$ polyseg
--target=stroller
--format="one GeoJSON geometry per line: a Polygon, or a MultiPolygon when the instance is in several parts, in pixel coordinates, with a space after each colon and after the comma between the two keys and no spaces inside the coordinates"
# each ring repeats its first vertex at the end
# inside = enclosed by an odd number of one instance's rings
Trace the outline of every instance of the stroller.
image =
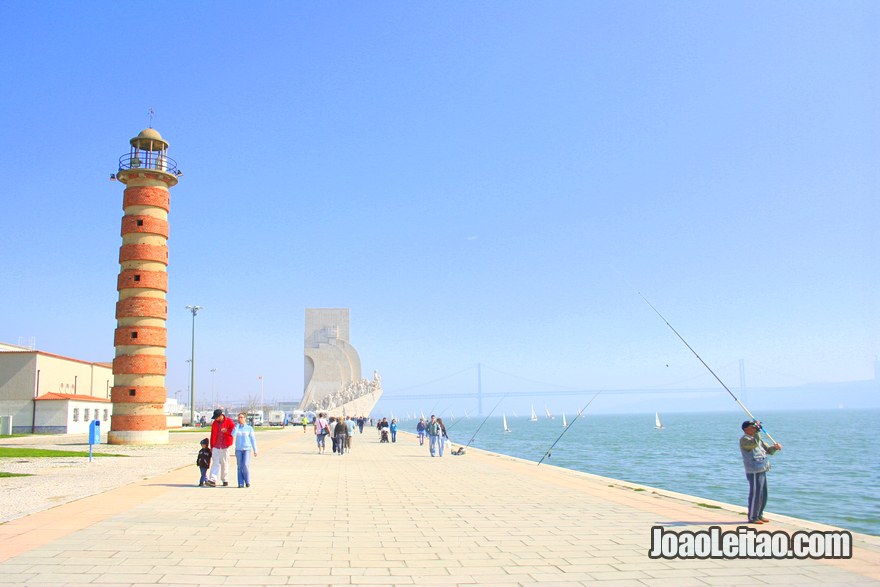
{"type": "Polygon", "coordinates": [[[388,443],[389,441],[389,430],[386,428],[382,428],[380,432],[380,443],[388,443]]]}

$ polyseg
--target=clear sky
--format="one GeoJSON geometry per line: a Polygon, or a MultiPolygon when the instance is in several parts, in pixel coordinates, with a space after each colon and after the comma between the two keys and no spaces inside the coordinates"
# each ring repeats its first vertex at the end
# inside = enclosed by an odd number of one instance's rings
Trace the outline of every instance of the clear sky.
{"type": "MultiPolygon", "coordinates": [[[[185,305],[204,306],[196,321],[196,391],[201,398],[213,392],[225,402],[259,395],[262,374],[265,400],[297,400],[302,396],[304,309],[310,307],[350,307],[352,340],[368,377],[377,368],[386,393],[381,409],[408,410],[400,395],[476,391],[478,363],[483,391],[714,388],[735,408],[722,388],[638,294],[644,294],[730,387],[739,388],[741,359],[749,388],[872,379],[880,347],[880,39],[880,4],[873,2],[337,2],[89,3],[0,2],[2,173],[0,340],[91,361],[112,360],[122,185],[107,181],[131,138],[153,121],[185,175],[171,193],[168,393],[186,395],[192,319],[185,305]]],[[[699,407],[705,396],[656,393],[644,397],[607,394],[595,407],[654,411],[699,407]]],[[[547,402],[553,410],[586,402],[583,397],[509,400],[509,411],[547,402]]],[[[418,406],[471,410],[474,402],[430,400],[418,406]]],[[[856,397],[855,404],[878,406],[874,393],[856,397]]],[[[838,405],[833,393],[819,392],[819,402],[838,405]]]]}

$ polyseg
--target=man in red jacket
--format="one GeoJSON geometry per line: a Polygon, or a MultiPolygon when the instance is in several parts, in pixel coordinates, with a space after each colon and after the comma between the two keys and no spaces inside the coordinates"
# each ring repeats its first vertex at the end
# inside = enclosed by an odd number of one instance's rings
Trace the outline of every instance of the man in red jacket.
{"type": "Polygon", "coordinates": [[[210,442],[212,453],[211,470],[208,478],[205,482],[207,486],[215,487],[219,478],[223,486],[228,486],[228,449],[233,443],[233,432],[235,423],[224,415],[223,410],[218,408],[213,411],[210,442]]]}

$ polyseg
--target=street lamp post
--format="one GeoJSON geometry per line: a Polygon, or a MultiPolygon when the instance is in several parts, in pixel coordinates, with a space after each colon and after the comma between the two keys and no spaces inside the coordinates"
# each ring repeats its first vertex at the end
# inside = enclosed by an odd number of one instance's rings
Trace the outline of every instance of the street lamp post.
{"type": "MultiPolygon", "coordinates": [[[[259,378],[261,390],[260,401],[260,410],[264,412],[263,397],[263,378],[262,374],[259,378]]],[[[265,418],[265,413],[264,416],[265,418]]]]}
{"type": "Polygon", "coordinates": [[[211,383],[212,383],[211,387],[212,409],[216,408],[216,402],[215,389],[214,384],[215,374],[217,370],[215,367],[211,369],[212,378],[211,383]]]}
{"type": "Polygon", "coordinates": [[[196,305],[189,305],[185,308],[192,312],[192,335],[191,339],[192,343],[191,348],[191,356],[190,361],[191,365],[190,380],[190,410],[191,414],[190,425],[194,426],[194,406],[195,388],[194,383],[195,363],[194,359],[195,355],[195,319],[199,310],[204,309],[200,306],[196,305]]]}

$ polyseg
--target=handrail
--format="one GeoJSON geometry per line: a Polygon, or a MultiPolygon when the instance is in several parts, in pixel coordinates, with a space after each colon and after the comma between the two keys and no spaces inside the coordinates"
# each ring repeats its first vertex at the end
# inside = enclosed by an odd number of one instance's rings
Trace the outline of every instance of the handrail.
{"type": "Polygon", "coordinates": [[[177,162],[173,159],[161,153],[145,151],[140,151],[132,155],[131,153],[121,156],[119,160],[119,170],[142,169],[156,170],[174,175],[180,175],[177,168],[177,162]]]}

